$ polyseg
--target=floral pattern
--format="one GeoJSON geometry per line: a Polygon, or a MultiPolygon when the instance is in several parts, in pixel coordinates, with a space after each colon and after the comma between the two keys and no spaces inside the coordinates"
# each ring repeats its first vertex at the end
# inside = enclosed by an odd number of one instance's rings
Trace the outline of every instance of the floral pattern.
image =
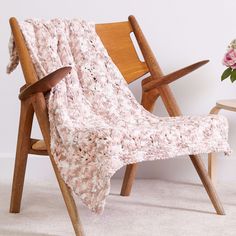
{"type": "MultiPolygon", "coordinates": [[[[103,211],[106,197],[109,193],[111,176],[124,165],[143,161],[172,158],[177,156],[213,152],[222,152],[229,153],[230,149],[227,142],[228,126],[226,118],[220,115],[168,117],[158,117],[148,112],[138,103],[128,87],[126,82],[108,54],[95,30],[95,25],[78,19],[71,20],[63,19],[41,20],[32,19],[19,23],[39,78],[41,78],[63,66],[72,65],[72,72],[51,90],[48,102],[48,109],[50,122],[51,142],[51,150],[61,174],[63,178],[68,185],[92,211],[99,213],[103,211]]],[[[18,65],[18,59],[13,39],[10,42],[10,63],[8,67],[9,74],[18,65]]]]}

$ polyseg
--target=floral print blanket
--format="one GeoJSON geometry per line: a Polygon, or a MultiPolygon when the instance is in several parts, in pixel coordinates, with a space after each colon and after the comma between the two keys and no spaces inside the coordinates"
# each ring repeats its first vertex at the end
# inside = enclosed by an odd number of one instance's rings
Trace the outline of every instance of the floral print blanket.
{"type": "MultiPolygon", "coordinates": [[[[95,25],[82,20],[74,19],[75,20],[60,19],[44,20],[30,19],[19,23],[39,79],[61,67],[71,65],[72,69],[71,73],[51,90],[48,102],[48,109],[50,122],[51,142],[51,150],[61,174],[64,180],[74,193],[78,195],[84,204],[94,212],[100,213],[104,210],[105,200],[110,190],[110,179],[117,170],[128,164],[150,160],[165,159],[183,155],[216,152],[230,153],[230,149],[227,142],[228,126],[226,118],[218,115],[170,117],[158,117],[145,110],[137,101],[128,87],[126,82],[108,54],[95,30],[95,25]]],[[[9,73],[15,69],[19,60],[12,38],[9,45],[10,53],[10,63],[7,69],[9,73]]]]}

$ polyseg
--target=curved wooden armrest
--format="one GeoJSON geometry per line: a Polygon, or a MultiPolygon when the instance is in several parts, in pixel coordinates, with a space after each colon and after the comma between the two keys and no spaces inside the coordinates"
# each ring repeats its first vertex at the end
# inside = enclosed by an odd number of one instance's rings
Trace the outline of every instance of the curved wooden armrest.
{"type": "Polygon", "coordinates": [[[198,62],[183,68],[167,75],[162,77],[159,79],[154,79],[150,80],[150,78],[147,78],[147,81],[143,80],[142,83],[143,91],[146,92],[159,87],[170,83],[188,74],[197,69],[205,64],[209,62],[209,60],[205,60],[198,62]]]}
{"type": "Polygon", "coordinates": [[[71,71],[71,67],[67,66],[69,67],[64,67],[57,70],[51,73],[43,78],[39,80],[35,83],[27,87],[20,92],[19,97],[20,100],[24,100],[26,99],[33,94],[40,92],[45,93],[51,90],[52,86],[53,87],[59,82],[71,71]]]}

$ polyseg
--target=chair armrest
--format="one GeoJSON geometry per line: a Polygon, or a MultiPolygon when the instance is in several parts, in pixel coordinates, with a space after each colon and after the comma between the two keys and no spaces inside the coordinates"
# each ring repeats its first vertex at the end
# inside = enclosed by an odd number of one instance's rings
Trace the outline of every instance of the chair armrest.
{"type": "Polygon", "coordinates": [[[30,85],[25,88],[20,92],[19,97],[20,100],[24,100],[28,98],[30,96],[36,93],[40,93],[39,92],[45,93],[49,91],[58,83],[71,71],[71,67],[63,67],[53,72],[41,79],[36,82],[35,83],[30,85]]]}
{"type": "Polygon", "coordinates": [[[197,69],[205,64],[209,62],[209,60],[204,60],[199,62],[198,62],[183,68],[167,75],[162,77],[159,79],[154,79],[150,80],[150,78],[147,78],[147,82],[145,78],[142,82],[143,91],[146,92],[147,92],[155,88],[159,88],[159,87],[170,83],[188,74],[197,69]]]}

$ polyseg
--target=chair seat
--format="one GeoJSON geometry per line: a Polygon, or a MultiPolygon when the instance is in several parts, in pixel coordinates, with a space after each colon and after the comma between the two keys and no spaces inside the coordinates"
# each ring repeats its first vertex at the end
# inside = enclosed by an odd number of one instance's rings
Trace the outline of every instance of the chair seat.
{"type": "Polygon", "coordinates": [[[47,150],[46,147],[44,140],[40,140],[36,142],[32,145],[32,149],[34,150],[41,151],[46,151],[47,150]]]}

